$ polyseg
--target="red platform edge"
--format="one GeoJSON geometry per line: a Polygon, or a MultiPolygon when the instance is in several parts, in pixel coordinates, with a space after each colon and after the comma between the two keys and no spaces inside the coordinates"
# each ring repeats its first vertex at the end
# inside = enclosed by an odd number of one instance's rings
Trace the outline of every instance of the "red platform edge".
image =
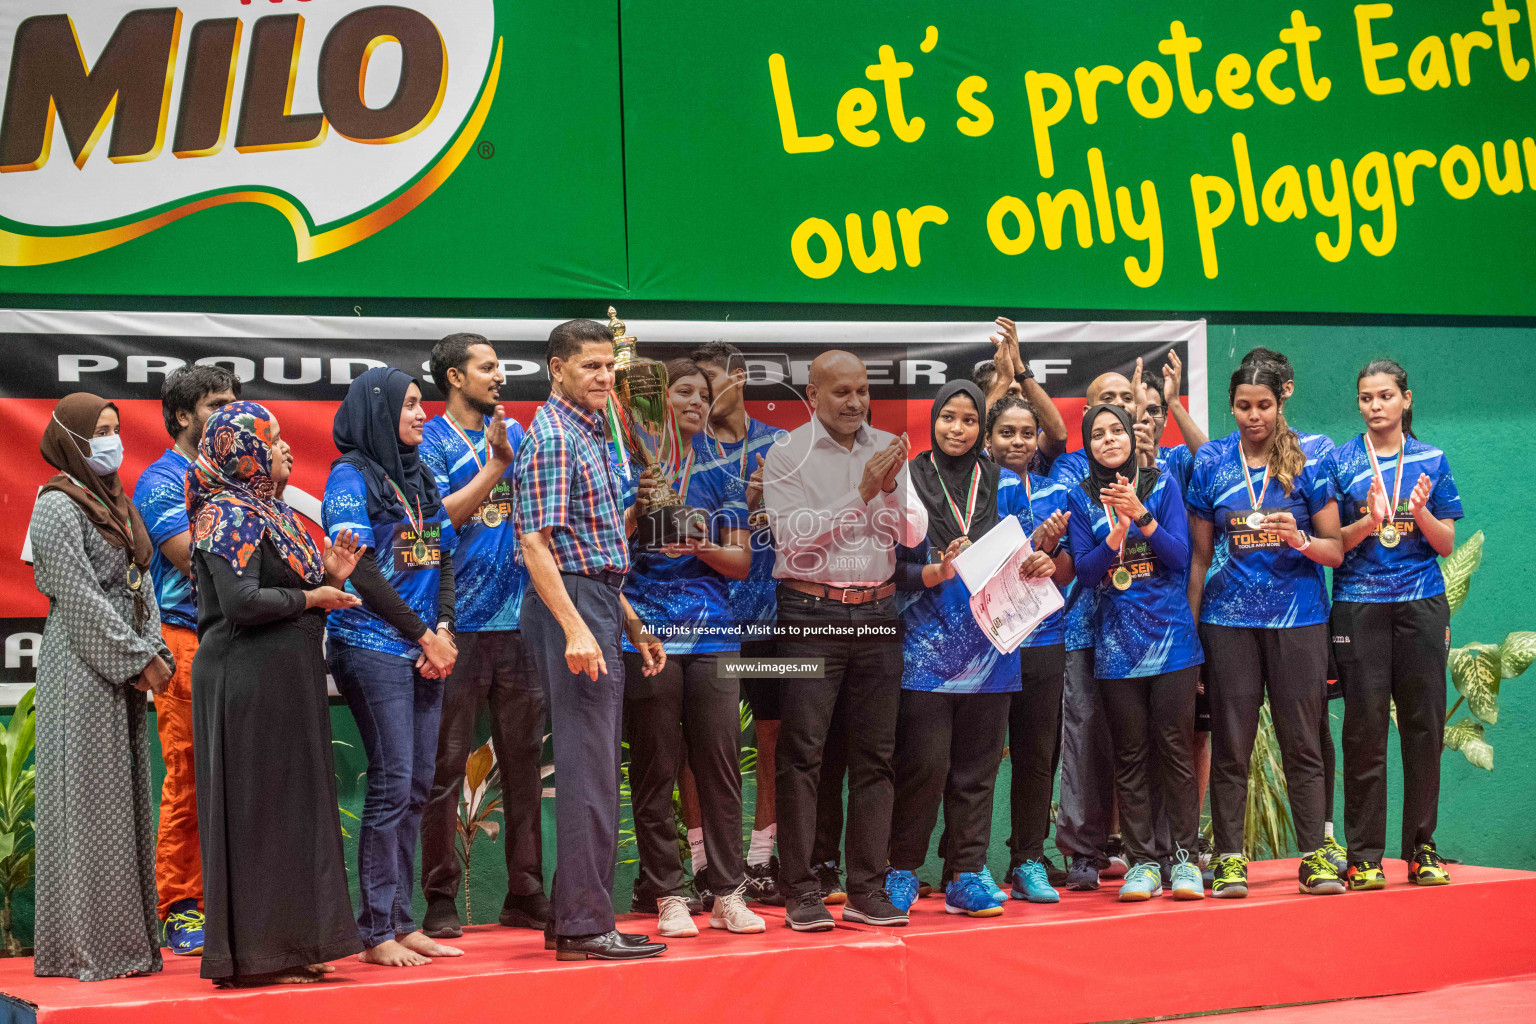
{"type": "MultiPolygon", "coordinates": [[[[1316,898],[1296,893],[1294,860],[1251,865],[1252,895],[1246,900],[1120,904],[1112,884],[1093,894],[1064,893],[1061,904],[1041,906],[1011,901],[1002,917],[977,921],[944,913],[942,899],[920,900],[907,928],[878,929],[841,925],[830,933],[802,935],[782,927],[782,911],[765,910],[766,936],[735,936],[709,929],[701,917],[699,938],[675,941],[663,957],[632,964],[556,963],[536,933],[493,926],[470,928],[459,942],[467,956],[421,968],[391,969],[344,961],[332,979],[316,985],[221,992],[197,977],[197,959],[168,957],[165,971],[150,978],[94,983],[32,977],[30,959],[0,962],[1,1021],[35,1019],[46,1024],[184,1024],[188,1021],[290,1024],[295,1020],[448,1021],[459,1024],[527,1019],[577,1024],[689,1019],[810,1024],[833,1022],[1023,1021],[1074,1024],[1237,1008],[1413,993],[1528,976],[1536,967],[1536,873],[1457,866],[1451,886],[1424,890],[1406,884],[1402,862],[1388,862],[1392,882],[1385,891],[1316,898]]],[[[654,919],[632,918],[633,931],[654,925],[654,919]]]]}

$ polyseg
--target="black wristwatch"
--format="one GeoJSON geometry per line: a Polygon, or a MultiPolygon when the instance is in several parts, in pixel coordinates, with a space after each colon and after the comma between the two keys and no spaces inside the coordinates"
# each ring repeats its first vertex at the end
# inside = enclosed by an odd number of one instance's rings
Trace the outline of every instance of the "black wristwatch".
{"type": "Polygon", "coordinates": [[[1135,525],[1139,528],[1144,529],[1153,522],[1154,516],[1150,510],[1146,510],[1142,515],[1134,519],[1135,525]]]}
{"type": "Polygon", "coordinates": [[[1015,382],[1023,386],[1026,381],[1034,379],[1035,375],[1029,365],[1025,362],[1023,370],[1014,377],[1015,382]]]}

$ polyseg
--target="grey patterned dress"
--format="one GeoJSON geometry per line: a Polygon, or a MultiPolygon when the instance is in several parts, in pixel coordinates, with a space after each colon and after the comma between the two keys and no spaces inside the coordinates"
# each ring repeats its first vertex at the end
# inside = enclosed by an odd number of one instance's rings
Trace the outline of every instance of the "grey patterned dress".
{"type": "Polygon", "coordinates": [[[38,660],[36,691],[36,877],[35,974],[91,981],[162,969],[157,916],[146,694],[131,685],[154,654],[174,664],[161,638],[159,614],[151,594],[142,626],[134,630],[134,598],[126,583],[127,553],[108,544],[71,498],[51,490],[38,497],[30,527],[36,586],[51,601],[38,660]]]}

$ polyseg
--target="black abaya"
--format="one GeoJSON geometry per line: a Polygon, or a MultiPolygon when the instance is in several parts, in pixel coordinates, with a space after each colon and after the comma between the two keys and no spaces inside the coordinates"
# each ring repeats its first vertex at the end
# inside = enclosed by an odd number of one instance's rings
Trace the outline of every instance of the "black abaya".
{"type": "Polygon", "coordinates": [[[192,667],[195,763],[206,924],[201,976],[212,979],[277,972],[338,959],[361,950],[347,884],[334,776],[325,665],[322,649],[326,615],[320,609],[304,610],[307,585],[265,539],[238,577],[223,557],[196,549],[192,554],[199,598],[199,648],[192,667]]]}

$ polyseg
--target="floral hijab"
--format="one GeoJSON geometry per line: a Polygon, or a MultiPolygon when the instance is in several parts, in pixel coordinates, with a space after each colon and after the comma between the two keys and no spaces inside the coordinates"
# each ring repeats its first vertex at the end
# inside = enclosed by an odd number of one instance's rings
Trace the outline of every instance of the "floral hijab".
{"type": "Polygon", "coordinates": [[[278,435],[278,423],[268,410],[253,401],[238,401],[222,407],[207,421],[196,459],[188,474],[187,507],[193,526],[193,547],[221,555],[240,576],[265,535],[297,574],[311,584],[319,584],[324,576],[323,554],[289,505],[275,498],[276,486],[271,478],[272,450],[278,435]]]}

